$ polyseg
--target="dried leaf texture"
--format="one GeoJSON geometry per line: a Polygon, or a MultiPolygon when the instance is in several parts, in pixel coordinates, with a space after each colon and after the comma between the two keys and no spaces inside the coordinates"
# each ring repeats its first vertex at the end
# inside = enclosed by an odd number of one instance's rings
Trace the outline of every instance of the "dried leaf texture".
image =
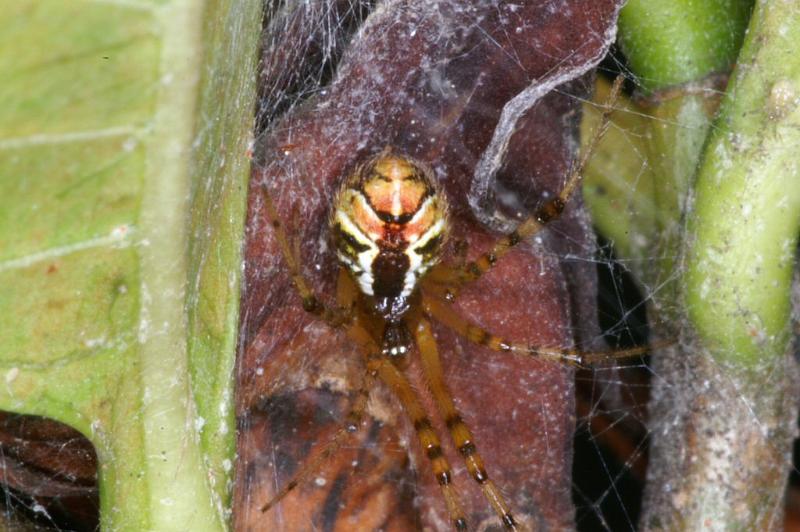
{"type": "Polygon", "coordinates": [[[30,510],[30,517],[46,527],[54,521],[73,530],[95,530],[98,524],[97,458],[92,444],[81,434],[67,425],[46,418],[0,413],[0,462],[3,473],[3,482],[6,492],[6,506],[21,511],[37,506],[39,510],[30,510]]]}
{"type": "MultiPolygon", "coordinates": [[[[586,74],[601,59],[613,39],[619,1],[580,2],[567,0],[538,2],[485,2],[421,1],[387,2],[374,10],[343,51],[330,84],[271,124],[259,141],[250,192],[237,399],[239,438],[234,512],[236,530],[448,530],[450,526],[440,493],[408,420],[390,394],[378,385],[371,396],[366,425],[331,462],[266,515],[258,510],[341,424],[363,368],[363,356],[343,335],[303,312],[267,220],[259,187],[267,185],[291,237],[299,242],[304,274],[326,302],[333,302],[336,261],[328,243],[327,218],[333,192],[357,162],[388,145],[431,164],[453,207],[453,237],[468,242],[471,257],[488,248],[497,236],[476,221],[498,215],[517,219],[560,189],[576,151],[580,97],[587,94],[586,74]]],[[[572,371],[556,364],[497,353],[467,343],[442,327],[435,327],[448,383],[486,461],[487,471],[506,495],[515,515],[538,529],[572,528],[574,512],[570,494],[571,454],[574,419],[572,371]]],[[[574,196],[565,214],[530,243],[503,259],[494,270],[463,292],[455,306],[460,314],[510,339],[552,346],[586,345],[595,333],[593,244],[579,198],[574,196]]],[[[445,448],[472,530],[499,525],[475,482],[467,475],[457,454],[447,442],[445,448]]],[[[430,413],[435,412],[414,354],[408,373],[430,413]]],[[[444,441],[449,440],[441,418],[431,416],[444,441]]],[[[297,33],[287,33],[285,47],[299,46],[297,33]]]]}

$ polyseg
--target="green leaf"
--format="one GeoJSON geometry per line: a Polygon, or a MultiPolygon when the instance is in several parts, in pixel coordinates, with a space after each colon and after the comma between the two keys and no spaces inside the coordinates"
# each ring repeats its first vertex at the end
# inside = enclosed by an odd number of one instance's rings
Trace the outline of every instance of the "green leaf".
{"type": "Polygon", "coordinates": [[[0,20],[0,217],[0,409],[50,417],[74,426],[94,442],[99,460],[102,524],[108,530],[223,530],[227,523],[233,441],[232,369],[236,335],[242,236],[254,91],[254,72],[261,14],[258,1],[135,0],[128,2],[21,0],[7,4],[0,20]]]}

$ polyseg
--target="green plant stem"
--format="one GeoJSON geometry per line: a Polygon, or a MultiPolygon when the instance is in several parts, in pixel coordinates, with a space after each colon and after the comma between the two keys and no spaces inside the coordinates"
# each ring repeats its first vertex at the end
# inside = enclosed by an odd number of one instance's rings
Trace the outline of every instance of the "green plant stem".
{"type": "Polygon", "coordinates": [[[258,43],[261,33],[262,2],[258,0],[216,0],[207,3],[204,15],[204,66],[200,83],[191,161],[190,215],[188,233],[188,265],[186,310],[188,330],[189,371],[193,397],[203,421],[199,433],[204,463],[211,488],[213,503],[220,515],[230,516],[230,502],[235,452],[234,365],[239,328],[239,307],[241,284],[242,245],[250,164],[248,153],[252,143],[258,43]],[[212,122],[215,127],[203,127],[212,122]]]}
{"type": "Polygon", "coordinates": [[[734,62],[751,1],[668,2],[631,0],[622,11],[619,38],[647,99],[635,110],[647,117],[619,119],[633,124],[609,147],[627,162],[615,166],[626,175],[613,175],[612,156],[602,157],[587,186],[587,202],[594,212],[608,216],[596,225],[606,229],[648,293],[656,335],[681,339],[679,344],[654,355],[653,366],[659,377],[651,393],[650,422],[653,433],[641,529],[645,530],[697,530],[712,527],[722,530],[768,530],[782,527],[782,500],[796,417],[798,370],[788,352],[790,337],[790,290],[800,222],[800,174],[794,151],[800,126],[800,61],[796,60],[800,35],[800,7],[795,2],[757,2],[735,72],[714,123],[716,93],[710,81],[734,62]],[[615,199],[595,192],[624,189],[627,184],[626,209],[613,209],[615,199]],[[625,222],[613,224],[614,213],[625,222]]]}
{"type": "Polygon", "coordinates": [[[635,231],[626,235],[612,235],[614,241],[630,239],[629,247],[638,253],[626,258],[633,259],[632,268],[645,285],[663,287],[653,305],[653,310],[670,312],[664,319],[675,319],[676,284],[672,283],[681,244],[681,221],[696,166],[715,110],[717,100],[711,76],[728,71],[736,57],[752,6],[752,0],[630,0],[621,11],[619,40],[643,93],[649,98],[641,112],[650,118],[644,130],[645,175],[636,177],[648,182],[648,195],[654,209],[635,214],[631,224],[635,231]],[[659,258],[652,264],[653,250],[659,258]]]}
{"type": "MultiPolygon", "coordinates": [[[[627,242],[620,249],[629,254],[651,299],[657,334],[680,337],[680,344],[657,354],[652,363],[659,378],[651,394],[651,424],[658,437],[653,439],[641,527],[645,530],[703,530],[710,522],[719,530],[769,530],[782,525],[781,503],[790,455],[796,400],[797,367],[787,354],[790,337],[790,289],[800,222],[800,174],[793,151],[800,124],[800,62],[796,60],[800,9],[795,3],[760,1],[756,6],[736,70],[712,128],[714,98],[706,79],[732,62],[739,41],[744,3],[721,2],[683,3],[674,10],[662,2],[629,2],[621,20],[621,40],[635,72],[649,96],[641,126],[645,170],[635,178],[648,180],[649,185],[636,187],[650,194],[644,203],[653,207],[627,216],[629,233],[616,235],[627,242]],[[656,250],[655,268],[647,258],[656,250]]],[[[632,176],[621,181],[636,183],[632,176]]]]}
{"type": "Polygon", "coordinates": [[[676,390],[684,399],[684,410],[670,413],[676,429],[668,444],[660,444],[653,454],[663,459],[648,480],[664,482],[664,470],[675,470],[669,496],[652,487],[648,489],[644,528],[698,529],[711,522],[723,530],[777,530],[782,528],[782,503],[796,421],[798,370],[791,352],[790,294],[800,222],[800,172],[795,149],[800,136],[800,61],[797,57],[800,34],[800,7],[796,3],[761,1],[756,6],[743,49],[699,168],[685,239],[685,272],[682,289],[687,321],[682,335],[685,353],[692,357],[684,363],[668,361],[681,381],[676,390]],[[711,390],[698,386],[697,381],[713,383],[711,390]],[[680,455],[668,449],[679,443],[680,455]]]}
{"type": "Polygon", "coordinates": [[[620,13],[619,28],[619,41],[641,87],[648,93],[672,86],[701,80],[711,73],[729,71],[736,57],[752,7],[753,0],[629,0],[620,13]]]}
{"type": "Polygon", "coordinates": [[[697,177],[694,204],[688,223],[688,249],[684,282],[685,304],[699,340],[719,362],[730,363],[737,367],[757,369],[785,354],[790,336],[790,289],[800,222],[800,169],[796,147],[800,141],[800,46],[800,6],[790,3],[763,2],[758,6],[751,24],[751,35],[742,51],[739,68],[729,87],[697,177]]]}
{"type": "Polygon", "coordinates": [[[728,69],[734,60],[743,36],[752,2],[740,0],[712,0],[702,2],[665,0],[630,0],[622,10],[619,23],[619,40],[647,100],[629,106],[632,116],[618,113],[617,121],[622,128],[622,134],[610,135],[608,149],[615,154],[589,168],[585,193],[596,224],[615,245],[620,256],[645,287],[660,287],[653,300],[652,309],[660,314],[666,311],[665,322],[676,318],[677,286],[674,275],[681,245],[681,221],[697,164],[718,102],[713,75],[728,69]],[[622,190],[621,183],[626,183],[628,192],[623,192],[624,204],[620,205],[620,196],[605,191],[622,190]]]}

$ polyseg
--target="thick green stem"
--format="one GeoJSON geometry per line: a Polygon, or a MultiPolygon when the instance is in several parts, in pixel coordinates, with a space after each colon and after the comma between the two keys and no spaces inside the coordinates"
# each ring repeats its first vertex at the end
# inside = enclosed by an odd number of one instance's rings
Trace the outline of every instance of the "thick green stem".
{"type": "Polygon", "coordinates": [[[659,379],[652,390],[650,424],[654,432],[641,529],[646,530],[768,530],[782,527],[782,501],[796,417],[797,367],[788,354],[790,335],[790,289],[800,221],[800,170],[793,151],[800,129],[800,62],[797,58],[800,33],[800,6],[792,2],[758,1],[734,75],[712,129],[715,102],[714,77],[733,63],[752,2],[631,0],[623,11],[620,23],[620,42],[648,99],[637,110],[645,115],[612,150],[642,158],[616,167],[626,176],[614,176],[612,165],[598,164],[597,173],[613,173],[587,183],[587,201],[596,213],[624,214],[625,224],[601,220],[596,225],[607,230],[651,297],[654,319],[656,334],[681,337],[680,345],[656,355],[652,362],[659,379]],[[628,212],[613,208],[613,198],[594,193],[629,183],[628,212]]]}
{"type": "Polygon", "coordinates": [[[800,220],[800,172],[794,151],[800,131],[800,62],[796,57],[800,33],[800,6],[793,3],[761,1],[757,4],[735,74],[703,153],[682,243],[684,257],[681,281],[681,351],[676,350],[657,361],[657,370],[667,384],[653,389],[652,423],[662,430],[653,444],[642,529],[703,529],[710,523],[719,530],[770,530],[782,527],[782,502],[796,418],[797,367],[788,355],[790,335],[790,288],[800,220]]]}
{"type": "Polygon", "coordinates": [[[715,72],[728,72],[738,52],[753,2],[748,0],[629,0],[621,12],[619,41],[633,70],[645,92],[656,91],[670,86],[693,82],[715,72]]]}
{"type": "Polygon", "coordinates": [[[752,35],[742,52],[739,69],[729,88],[698,175],[694,205],[688,227],[689,249],[686,262],[685,299],[689,316],[700,341],[719,362],[730,362],[739,367],[757,367],[785,354],[789,337],[790,287],[800,220],[800,175],[796,147],[800,139],[800,59],[797,55],[800,36],[800,5],[763,2],[757,10],[752,22],[752,35]]]}
{"type": "Polygon", "coordinates": [[[681,222],[697,165],[718,101],[718,87],[724,79],[717,74],[727,70],[733,62],[742,39],[752,4],[750,0],[719,0],[698,2],[666,0],[630,0],[620,14],[620,43],[642,88],[649,98],[629,105],[633,115],[621,112],[616,119],[624,133],[611,136],[604,151],[613,153],[611,166],[602,157],[590,168],[585,193],[596,223],[603,233],[615,243],[618,252],[643,285],[657,291],[653,299],[653,310],[667,310],[664,321],[676,319],[678,292],[675,261],[681,250],[681,222]],[[620,196],[612,192],[621,188],[619,183],[626,183],[625,204],[620,206],[620,196]]]}

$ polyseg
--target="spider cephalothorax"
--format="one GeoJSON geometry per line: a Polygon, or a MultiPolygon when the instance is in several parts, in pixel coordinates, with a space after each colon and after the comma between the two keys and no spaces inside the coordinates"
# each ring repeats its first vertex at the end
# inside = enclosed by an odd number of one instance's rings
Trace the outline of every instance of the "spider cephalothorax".
{"type": "Polygon", "coordinates": [[[423,163],[386,149],[355,169],[344,183],[334,202],[331,218],[332,235],[338,258],[355,279],[361,291],[374,300],[375,310],[389,323],[397,322],[409,308],[409,297],[413,294],[419,280],[439,259],[442,244],[447,232],[447,210],[445,198],[440,192],[430,168],[423,163]]]}

